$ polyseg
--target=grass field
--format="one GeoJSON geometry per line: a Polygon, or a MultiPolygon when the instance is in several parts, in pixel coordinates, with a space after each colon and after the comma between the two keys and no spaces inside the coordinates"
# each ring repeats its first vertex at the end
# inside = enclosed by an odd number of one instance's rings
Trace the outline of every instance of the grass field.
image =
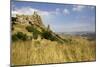
{"type": "Polygon", "coordinates": [[[11,61],[12,65],[22,65],[37,64],[42,64],[55,63],[70,62],[91,61],[95,61],[96,59],[96,46],[95,41],[90,41],[85,38],[81,37],[73,37],[75,36],[71,37],[71,41],[69,41],[65,43],[62,44],[55,41],[52,41],[44,39],[38,40],[34,40],[22,41],[12,42],[11,49],[11,61]]]}
{"type": "Polygon", "coordinates": [[[77,62],[96,61],[96,31],[95,27],[96,21],[96,15],[95,17],[96,11],[96,6],[90,5],[92,6],[87,5],[71,4],[60,4],[58,5],[51,3],[52,4],[48,3],[22,2],[15,1],[10,5],[13,5],[11,15],[11,56],[11,66],[15,66],[14,67],[22,65],[27,65],[46,64],[60,63],[77,62]]]}

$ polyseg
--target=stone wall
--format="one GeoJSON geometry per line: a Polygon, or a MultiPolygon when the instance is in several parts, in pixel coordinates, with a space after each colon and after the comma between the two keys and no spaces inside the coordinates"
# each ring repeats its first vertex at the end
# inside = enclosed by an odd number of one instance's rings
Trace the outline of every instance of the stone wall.
{"type": "Polygon", "coordinates": [[[39,25],[43,25],[41,17],[35,12],[34,11],[33,15],[16,15],[17,20],[16,21],[17,23],[24,24],[30,24],[35,25],[33,24],[39,25]]]}

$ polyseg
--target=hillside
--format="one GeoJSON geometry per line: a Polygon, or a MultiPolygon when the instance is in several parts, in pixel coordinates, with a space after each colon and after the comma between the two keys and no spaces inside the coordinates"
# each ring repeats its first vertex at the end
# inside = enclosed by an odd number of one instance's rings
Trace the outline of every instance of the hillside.
{"type": "Polygon", "coordinates": [[[27,40],[38,39],[39,38],[44,39],[42,38],[47,39],[53,41],[58,41],[62,43],[64,42],[64,39],[59,36],[59,35],[55,33],[51,30],[49,24],[48,27],[45,27],[40,16],[35,12],[34,11],[33,15],[16,15],[16,17],[12,17],[12,37],[13,35],[12,39],[13,41],[20,40],[21,40],[20,37],[16,36],[19,34],[21,34],[21,36],[25,35],[27,37],[23,39],[27,40]]]}
{"type": "Polygon", "coordinates": [[[44,25],[40,15],[39,16],[37,12],[34,12],[33,15],[16,15],[16,17],[13,17],[11,18],[12,22],[12,35],[11,52],[11,62],[12,66],[15,65],[20,65],[37,64],[42,64],[55,63],[72,62],[89,61],[95,61],[96,55],[96,46],[95,39],[91,40],[88,40],[88,38],[83,36],[79,36],[63,35],[63,34],[61,35],[56,33],[51,30],[49,24],[47,28],[45,25],[44,25]]]}

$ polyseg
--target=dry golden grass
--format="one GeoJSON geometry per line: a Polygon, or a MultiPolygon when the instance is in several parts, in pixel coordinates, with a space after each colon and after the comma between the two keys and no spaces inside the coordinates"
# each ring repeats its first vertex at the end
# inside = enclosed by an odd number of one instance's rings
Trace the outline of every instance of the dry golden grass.
{"type": "Polygon", "coordinates": [[[73,37],[72,40],[73,38],[72,42],[64,43],[66,44],[61,44],[57,42],[44,39],[43,39],[39,41],[40,40],[34,40],[26,41],[22,42],[24,41],[20,41],[12,43],[11,48],[12,48],[11,53],[11,61],[12,65],[21,65],[36,64],[41,64],[54,63],[69,62],[85,61],[95,61],[95,56],[96,58],[95,52],[96,54],[96,49],[95,42],[93,41],[89,41],[85,39],[84,39],[81,37],[73,37]]]}

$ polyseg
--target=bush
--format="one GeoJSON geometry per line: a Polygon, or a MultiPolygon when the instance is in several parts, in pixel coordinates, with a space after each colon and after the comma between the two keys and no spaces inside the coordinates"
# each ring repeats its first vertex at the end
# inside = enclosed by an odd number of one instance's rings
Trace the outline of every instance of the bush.
{"type": "Polygon", "coordinates": [[[12,26],[16,24],[15,21],[16,23],[16,18],[14,17],[11,18],[12,24],[11,23],[12,26]]]}
{"type": "Polygon", "coordinates": [[[27,35],[21,32],[19,32],[15,35],[20,39],[23,40],[27,40],[28,36],[27,38],[27,35]]]}
{"type": "Polygon", "coordinates": [[[22,33],[23,32],[19,32],[16,34],[12,35],[12,41],[14,41],[23,40],[23,41],[27,40],[28,36],[27,35],[22,33]]]}
{"type": "Polygon", "coordinates": [[[27,32],[32,32],[34,40],[35,39],[37,39],[38,35],[40,35],[42,33],[35,28],[33,27],[35,26],[28,26],[25,28],[29,31],[27,32]]]}
{"type": "Polygon", "coordinates": [[[43,38],[53,41],[57,40],[56,39],[49,31],[45,31],[41,34],[43,38]]]}
{"type": "Polygon", "coordinates": [[[11,28],[12,32],[14,29],[13,25],[11,28]]]}
{"type": "Polygon", "coordinates": [[[38,38],[38,34],[37,34],[33,32],[33,38],[36,39],[38,38]]]}
{"type": "Polygon", "coordinates": [[[33,32],[34,31],[34,27],[30,26],[27,26],[26,29],[28,32],[33,32]]]}
{"type": "Polygon", "coordinates": [[[15,17],[11,17],[12,22],[13,21],[16,21],[17,18],[15,17]]]}
{"type": "Polygon", "coordinates": [[[18,37],[14,34],[13,36],[12,34],[12,41],[18,41],[18,37]]]}

